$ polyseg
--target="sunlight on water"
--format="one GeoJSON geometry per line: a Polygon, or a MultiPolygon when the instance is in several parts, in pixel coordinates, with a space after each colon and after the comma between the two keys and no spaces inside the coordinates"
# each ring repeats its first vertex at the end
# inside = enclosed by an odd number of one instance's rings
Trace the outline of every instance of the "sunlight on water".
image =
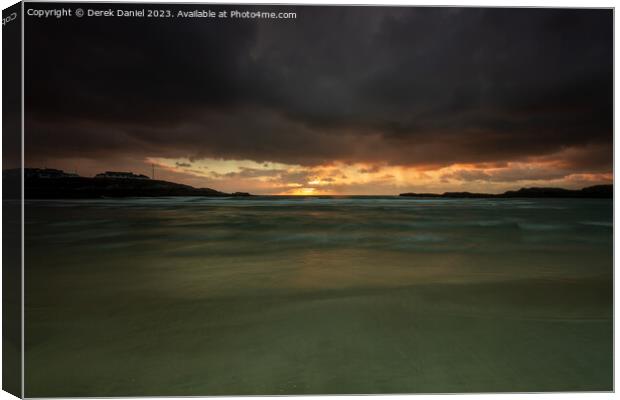
{"type": "Polygon", "coordinates": [[[28,202],[26,206],[26,396],[269,394],[584,390],[611,390],[612,380],[612,200],[563,199],[420,199],[383,197],[295,198],[291,197],[255,197],[247,198],[175,198],[28,202]]]}

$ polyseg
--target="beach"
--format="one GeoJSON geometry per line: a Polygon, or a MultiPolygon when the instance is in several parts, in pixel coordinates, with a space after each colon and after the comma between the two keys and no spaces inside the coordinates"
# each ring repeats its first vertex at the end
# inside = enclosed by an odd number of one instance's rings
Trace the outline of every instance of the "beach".
{"type": "Polygon", "coordinates": [[[30,200],[25,205],[25,361],[26,397],[86,396],[401,393],[588,391],[612,391],[613,305],[613,203],[611,199],[428,199],[385,197],[309,197],[255,196],[246,198],[142,198],[83,200],[30,200]]]}

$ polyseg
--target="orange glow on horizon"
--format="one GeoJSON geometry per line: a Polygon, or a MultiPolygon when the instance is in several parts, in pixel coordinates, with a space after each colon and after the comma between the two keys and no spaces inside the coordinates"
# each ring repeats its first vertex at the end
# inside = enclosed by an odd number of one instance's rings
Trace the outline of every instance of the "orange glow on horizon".
{"type": "Polygon", "coordinates": [[[587,172],[571,171],[561,159],[531,159],[519,162],[491,163],[468,163],[456,164],[430,169],[426,166],[400,166],[383,163],[347,163],[335,161],[324,165],[309,166],[245,160],[203,159],[202,160],[147,158],[144,163],[155,164],[160,171],[160,177],[200,187],[209,187],[226,192],[243,191],[252,193],[307,196],[318,195],[391,195],[406,192],[422,192],[442,193],[448,191],[462,191],[496,193],[532,186],[549,186],[571,188],[579,188],[613,181],[612,172],[587,172]]]}

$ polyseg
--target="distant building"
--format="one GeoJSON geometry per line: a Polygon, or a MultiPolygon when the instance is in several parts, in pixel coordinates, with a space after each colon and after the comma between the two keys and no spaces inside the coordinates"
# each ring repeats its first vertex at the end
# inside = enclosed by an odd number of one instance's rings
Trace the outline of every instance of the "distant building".
{"type": "Polygon", "coordinates": [[[72,178],[79,177],[79,175],[72,173],[67,173],[62,170],[47,168],[42,169],[38,168],[24,168],[24,177],[27,178],[53,179],[62,178],[72,178]]]}
{"type": "Polygon", "coordinates": [[[101,173],[96,175],[95,178],[104,178],[125,179],[150,179],[148,176],[140,174],[135,174],[131,172],[123,172],[107,171],[103,173],[101,173]]]}

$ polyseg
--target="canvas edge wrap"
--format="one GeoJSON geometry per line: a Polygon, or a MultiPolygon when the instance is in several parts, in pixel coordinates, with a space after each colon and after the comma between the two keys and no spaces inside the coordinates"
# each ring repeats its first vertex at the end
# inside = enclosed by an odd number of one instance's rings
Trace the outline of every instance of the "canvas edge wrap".
{"type": "Polygon", "coordinates": [[[2,345],[2,390],[18,397],[23,397],[23,302],[23,276],[22,272],[23,255],[22,251],[23,229],[23,188],[22,184],[23,174],[23,148],[22,135],[23,113],[22,85],[23,79],[22,19],[23,9],[21,2],[2,10],[2,28],[3,34],[2,49],[3,63],[2,74],[3,88],[2,92],[3,100],[2,140],[3,148],[3,242],[2,265],[3,289],[2,308],[3,314],[2,345]]]}

